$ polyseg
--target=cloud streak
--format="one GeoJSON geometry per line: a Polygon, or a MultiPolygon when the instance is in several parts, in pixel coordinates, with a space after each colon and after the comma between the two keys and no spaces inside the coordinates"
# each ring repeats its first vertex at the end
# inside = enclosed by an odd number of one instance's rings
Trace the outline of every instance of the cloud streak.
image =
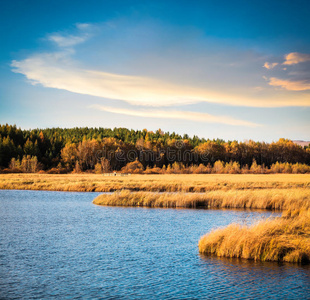
{"type": "Polygon", "coordinates": [[[40,84],[46,87],[66,90],[71,92],[104,98],[122,100],[134,105],[157,106],[164,106],[181,105],[202,102],[206,102],[238,106],[261,107],[304,106],[310,106],[309,97],[304,95],[295,96],[293,100],[287,95],[271,96],[269,98],[263,97],[246,97],[242,95],[235,95],[227,94],[206,89],[174,84],[156,79],[140,76],[123,75],[86,69],[76,66],[75,62],[70,59],[71,51],[59,52],[35,55],[24,60],[12,62],[13,72],[24,74],[32,84],[40,84]]]}
{"type": "Polygon", "coordinates": [[[56,44],[58,47],[63,48],[73,47],[79,44],[83,43],[91,36],[90,32],[92,28],[93,27],[89,24],[85,23],[79,23],[75,25],[77,33],[75,34],[68,34],[61,32],[51,34],[47,36],[47,39],[52,42],[56,44]]]}
{"type": "Polygon", "coordinates": [[[59,34],[56,34],[48,36],[48,40],[49,40],[55,43],[60,47],[71,47],[84,42],[86,39],[86,37],[76,36],[71,35],[67,36],[64,36],[59,34]]]}
{"type": "Polygon", "coordinates": [[[121,108],[116,108],[107,106],[95,105],[91,105],[90,108],[91,108],[111,113],[133,116],[138,117],[152,118],[169,119],[175,119],[198,122],[207,123],[214,123],[230,125],[236,126],[257,127],[262,126],[262,125],[247,121],[235,119],[228,116],[217,116],[206,113],[193,112],[185,111],[170,111],[154,109],[148,110],[144,109],[140,110],[125,109],[121,108]]]}
{"type": "Polygon", "coordinates": [[[287,90],[292,91],[303,91],[310,90],[310,82],[306,80],[299,80],[281,79],[273,77],[269,79],[269,85],[274,86],[281,87],[287,90]]]}

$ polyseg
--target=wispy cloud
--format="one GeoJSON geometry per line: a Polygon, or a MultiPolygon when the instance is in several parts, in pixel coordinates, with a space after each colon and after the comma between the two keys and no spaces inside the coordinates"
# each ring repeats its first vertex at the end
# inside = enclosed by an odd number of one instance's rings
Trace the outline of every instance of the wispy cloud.
{"type": "Polygon", "coordinates": [[[141,117],[151,118],[170,119],[178,119],[186,121],[190,121],[208,123],[214,123],[230,125],[236,126],[257,127],[262,126],[262,125],[247,121],[243,120],[235,119],[231,117],[227,116],[219,116],[213,115],[206,113],[193,112],[187,111],[179,111],[151,109],[145,109],[137,110],[118,108],[106,106],[96,105],[90,105],[91,108],[112,113],[132,116],[141,117]]]}
{"type": "Polygon", "coordinates": [[[305,54],[296,52],[294,52],[287,54],[285,57],[285,62],[284,60],[283,65],[293,65],[304,62],[310,61],[310,56],[309,54],[305,54]]]}
{"type": "Polygon", "coordinates": [[[78,29],[83,30],[87,30],[93,28],[93,25],[88,23],[77,23],[76,26],[78,29]]]}
{"type": "Polygon", "coordinates": [[[48,40],[54,43],[58,46],[62,48],[72,47],[82,43],[84,42],[91,36],[90,31],[92,27],[92,25],[85,23],[79,23],[75,25],[76,29],[76,33],[74,34],[69,34],[65,32],[60,32],[51,34],[47,36],[48,40]]]}
{"type": "MultiPolygon", "coordinates": [[[[192,103],[206,100],[203,95],[203,91],[196,89],[177,86],[154,79],[142,77],[116,74],[78,68],[73,66],[67,53],[60,52],[51,54],[37,55],[22,61],[13,61],[12,65],[15,69],[12,71],[24,74],[34,84],[41,84],[46,87],[62,89],[72,92],[105,98],[123,100],[136,105],[166,106],[192,103]]],[[[209,101],[216,102],[216,98],[209,98],[209,101]]]]}
{"type": "MultiPolygon", "coordinates": [[[[281,87],[287,90],[292,91],[303,91],[310,90],[310,82],[306,80],[299,80],[281,79],[273,77],[269,79],[269,85],[274,86],[281,87]]],[[[310,96],[309,98],[309,103],[310,101],[310,96]]]]}
{"type": "Polygon", "coordinates": [[[59,34],[49,35],[48,40],[49,40],[55,43],[60,47],[71,47],[84,42],[86,39],[86,37],[76,36],[71,35],[65,36],[59,34]]]}
{"type": "Polygon", "coordinates": [[[286,95],[277,97],[263,98],[248,97],[241,95],[232,95],[196,87],[174,84],[157,79],[140,76],[123,75],[80,68],[76,66],[70,57],[70,52],[58,52],[54,53],[35,55],[21,61],[12,61],[13,72],[24,74],[33,84],[41,84],[46,87],[61,89],[76,93],[112,99],[123,100],[131,104],[137,105],[156,106],[165,106],[178,105],[202,102],[207,102],[239,106],[262,107],[301,106],[310,105],[309,98],[302,95],[298,96],[292,99],[286,95]]]}
{"type": "Polygon", "coordinates": [[[273,69],[274,67],[278,65],[278,63],[271,63],[265,62],[263,66],[264,67],[267,69],[273,69]]]}

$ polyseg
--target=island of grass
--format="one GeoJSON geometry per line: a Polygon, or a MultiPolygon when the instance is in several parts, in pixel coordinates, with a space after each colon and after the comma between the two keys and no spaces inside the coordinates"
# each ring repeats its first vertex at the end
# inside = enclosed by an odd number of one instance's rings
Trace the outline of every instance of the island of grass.
{"type": "Polygon", "coordinates": [[[238,224],[232,224],[225,228],[215,230],[201,238],[199,242],[199,253],[215,255],[221,257],[241,258],[265,261],[281,261],[297,263],[310,263],[310,209],[303,208],[299,210],[285,211],[281,217],[261,221],[254,225],[250,226],[242,226],[238,224]]]}

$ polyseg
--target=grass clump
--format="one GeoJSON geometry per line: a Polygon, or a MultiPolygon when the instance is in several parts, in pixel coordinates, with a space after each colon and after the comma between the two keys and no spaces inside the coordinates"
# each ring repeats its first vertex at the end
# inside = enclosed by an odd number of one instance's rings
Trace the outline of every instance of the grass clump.
{"type": "Polygon", "coordinates": [[[191,208],[195,208],[200,206],[199,204],[202,198],[202,195],[192,193],[188,194],[179,192],[180,193],[170,193],[148,192],[132,192],[129,190],[123,190],[108,194],[103,194],[96,197],[92,202],[97,205],[118,206],[133,206],[154,207],[173,208],[182,207],[191,208]]]}
{"type": "Polygon", "coordinates": [[[248,227],[237,224],[232,224],[225,228],[215,230],[201,238],[199,242],[199,252],[203,254],[209,254],[223,257],[240,258],[267,261],[280,261],[299,263],[310,263],[310,210],[301,209],[285,212],[283,216],[272,219],[263,220],[254,225],[248,227]]]}

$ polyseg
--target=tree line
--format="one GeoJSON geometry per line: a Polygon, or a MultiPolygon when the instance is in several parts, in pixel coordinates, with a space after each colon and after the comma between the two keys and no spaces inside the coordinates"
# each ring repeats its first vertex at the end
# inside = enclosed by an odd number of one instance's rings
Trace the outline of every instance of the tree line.
{"type": "Polygon", "coordinates": [[[245,142],[203,139],[196,136],[190,137],[186,134],[182,136],[175,133],[164,132],[159,129],[155,132],[145,130],[131,130],[124,128],[116,128],[112,129],[104,128],[56,128],[25,130],[6,124],[0,126],[0,170],[11,171],[35,172],[39,170],[58,173],[77,172],[96,172],[125,171],[151,173],[179,173],[244,173],[253,171],[262,173],[278,171],[288,173],[308,172],[310,163],[310,150],[309,146],[302,147],[287,139],[280,139],[276,142],[268,143],[249,140],[245,142]]]}

